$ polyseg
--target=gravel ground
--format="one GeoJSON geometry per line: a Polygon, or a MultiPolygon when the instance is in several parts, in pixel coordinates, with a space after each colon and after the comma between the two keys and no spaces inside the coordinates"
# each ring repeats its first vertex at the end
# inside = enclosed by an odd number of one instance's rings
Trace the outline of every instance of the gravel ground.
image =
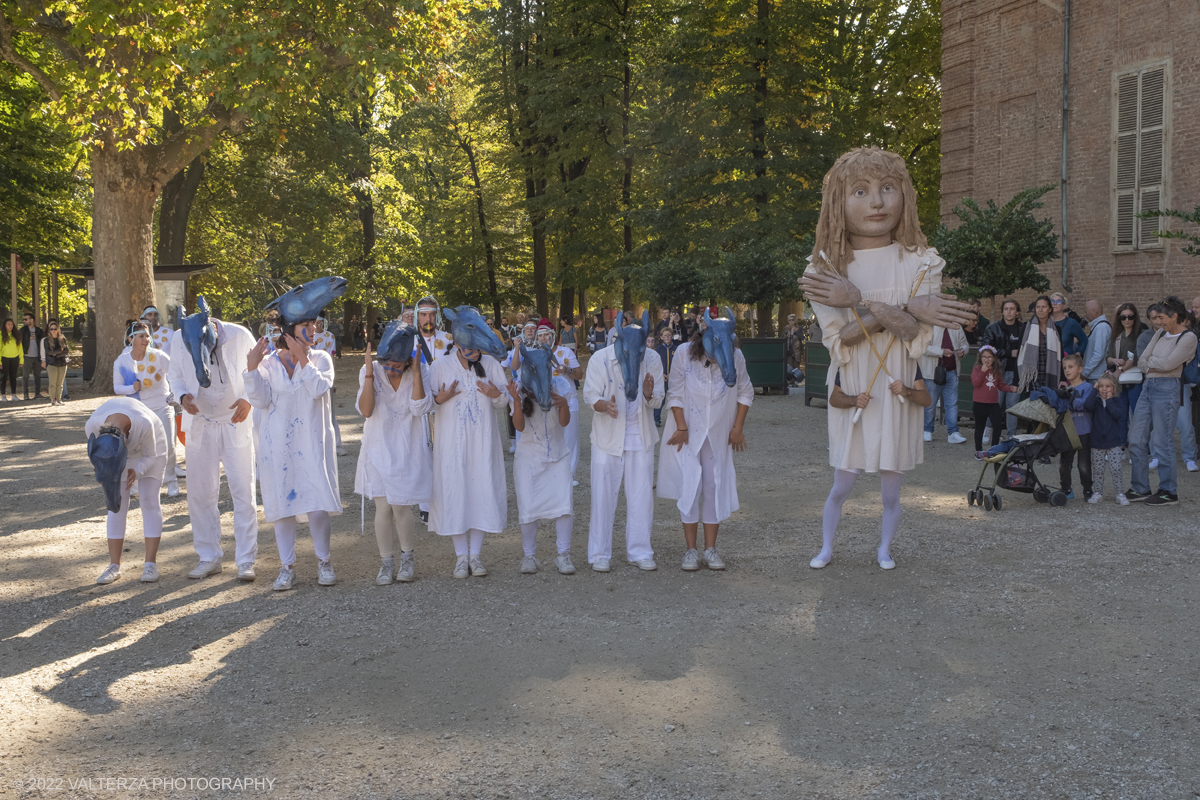
{"type": "MultiPolygon", "coordinates": [[[[159,584],[138,584],[142,555],[139,513],[133,511],[123,579],[106,588],[92,583],[105,564],[103,499],[87,464],[81,425],[100,400],[75,389],[67,407],[0,406],[0,543],[0,797],[221,797],[268,793],[297,798],[858,798],[1199,797],[1195,528],[1200,475],[1182,474],[1179,505],[1165,508],[1070,505],[1054,510],[1011,492],[1002,511],[989,513],[964,503],[979,469],[966,448],[935,442],[903,488],[904,524],[893,550],[899,568],[886,574],[873,563],[881,510],[877,480],[865,477],[848,503],[834,563],[819,573],[806,567],[820,544],[820,513],[833,476],[826,463],[824,411],[793,397],[757,397],[746,427],[750,451],[737,457],[742,510],[721,527],[726,573],[681,573],[683,541],[674,504],[658,500],[654,536],[660,570],[646,574],[616,558],[612,573],[519,575],[520,539],[516,525],[484,544],[488,578],[455,581],[451,544],[420,530],[415,584],[374,587],[378,559],[368,511],[367,536],[359,535],[359,500],[350,493],[361,426],[349,401],[356,358],[341,365],[339,407],[349,456],[340,459],[345,514],[334,522],[335,588],[318,588],[311,545],[302,533],[296,590],[269,591],[278,563],[270,526],[262,523],[257,583],[238,584],[230,560],[223,575],[191,582],[184,575],[194,565],[185,498],[165,499],[159,584]]],[[[585,441],[576,499],[575,562],[585,563],[589,485],[585,441]]],[[[233,510],[226,494],[221,504],[229,552],[233,510]]],[[[540,556],[553,558],[552,529],[543,525],[540,556]]]]}

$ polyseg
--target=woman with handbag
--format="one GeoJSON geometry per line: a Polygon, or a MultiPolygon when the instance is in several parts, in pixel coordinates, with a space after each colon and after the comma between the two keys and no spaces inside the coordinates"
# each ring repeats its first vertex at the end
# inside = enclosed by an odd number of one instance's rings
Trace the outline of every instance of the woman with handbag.
{"type": "Polygon", "coordinates": [[[1062,346],[1056,326],[1050,320],[1051,302],[1049,297],[1042,295],[1037,298],[1034,305],[1034,316],[1026,324],[1018,358],[1018,370],[1019,390],[1023,392],[1042,387],[1059,388],[1062,372],[1062,346]]]}
{"type": "Polygon", "coordinates": [[[1136,306],[1131,303],[1124,303],[1117,308],[1116,317],[1119,324],[1114,331],[1107,360],[1110,370],[1119,382],[1122,396],[1126,398],[1129,414],[1132,414],[1142,390],[1143,374],[1138,364],[1138,338],[1147,327],[1141,320],[1136,306]]]}

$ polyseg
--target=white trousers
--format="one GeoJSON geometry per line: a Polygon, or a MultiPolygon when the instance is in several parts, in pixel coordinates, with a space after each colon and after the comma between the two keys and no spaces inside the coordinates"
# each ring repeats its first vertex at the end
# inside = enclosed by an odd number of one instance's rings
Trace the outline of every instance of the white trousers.
{"type": "MultiPolygon", "coordinates": [[[[571,548],[573,528],[573,514],[565,514],[554,520],[555,525],[557,554],[569,553],[571,548]]],[[[524,555],[528,557],[536,556],[536,540],[538,528],[538,521],[527,523],[521,523],[522,540],[524,555]]]]}
{"type": "Polygon", "coordinates": [[[192,528],[194,549],[202,561],[219,561],[222,557],[220,512],[218,507],[221,468],[223,464],[234,507],[233,514],[237,564],[254,563],[257,556],[258,517],[255,493],[255,462],[252,440],[247,440],[243,446],[237,447],[233,425],[208,423],[194,420],[187,442],[202,441],[202,446],[187,445],[188,474],[187,479],[187,499],[192,528]],[[201,425],[205,427],[202,439],[196,436],[201,425]]]}
{"type": "MultiPolygon", "coordinates": [[[[163,523],[159,494],[162,483],[156,478],[142,478],[137,481],[138,490],[140,494],[140,505],[142,514],[144,538],[161,538],[163,523]]],[[[127,516],[130,504],[130,491],[122,480],[120,511],[107,513],[107,539],[125,539],[127,523],[127,516]]]]}
{"type": "Polygon", "coordinates": [[[571,418],[568,425],[564,430],[566,442],[571,448],[571,475],[572,481],[575,481],[580,452],[579,435],[579,412],[578,401],[570,403],[571,418]]]}
{"type": "MultiPolygon", "coordinates": [[[[331,557],[331,517],[327,511],[314,511],[307,514],[315,553],[319,560],[328,561],[331,557]]],[[[273,522],[277,546],[282,564],[290,567],[296,563],[295,545],[297,534],[297,516],[289,516],[273,522]]]]}
{"type": "Polygon", "coordinates": [[[698,524],[702,520],[704,524],[719,524],[721,520],[717,516],[715,500],[716,494],[715,471],[715,458],[710,439],[706,439],[699,453],[699,459],[701,467],[701,484],[692,505],[691,509],[686,513],[681,513],[681,521],[686,524],[698,524]],[[703,514],[701,514],[701,495],[703,495],[703,514]]]}
{"type": "Polygon", "coordinates": [[[654,505],[653,489],[654,473],[654,450],[625,451],[621,457],[614,457],[593,446],[591,453],[591,511],[588,540],[588,564],[602,558],[611,560],[613,532],[619,491],[624,478],[627,517],[626,522],[626,543],[628,559],[633,562],[654,557],[650,541],[654,505]]]}
{"type": "Polygon", "coordinates": [[[167,440],[166,468],[164,480],[169,485],[177,482],[175,471],[176,467],[176,450],[177,436],[175,426],[174,408],[168,403],[164,407],[153,412],[157,415],[164,427],[167,440]]]}

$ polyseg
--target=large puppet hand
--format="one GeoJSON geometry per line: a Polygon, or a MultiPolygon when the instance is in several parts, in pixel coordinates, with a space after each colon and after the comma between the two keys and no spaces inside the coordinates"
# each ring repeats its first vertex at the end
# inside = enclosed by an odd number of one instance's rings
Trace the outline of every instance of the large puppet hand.
{"type": "Polygon", "coordinates": [[[922,295],[912,299],[908,305],[908,312],[919,321],[949,329],[958,329],[976,318],[976,314],[968,304],[956,300],[954,296],[939,292],[931,295],[922,295]]]}
{"type": "Polygon", "coordinates": [[[879,302],[869,301],[867,306],[872,316],[885,328],[903,341],[911,341],[919,333],[919,327],[914,317],[895,306],[879,302]]]}
{"type": "Polygon", "coordinates": [[[861,293],[846,277],[825,272],[811,273],[805,272],[799,280],[799,284],[807,299],[833,308],[855,308],[862,302],[861,293]]]}

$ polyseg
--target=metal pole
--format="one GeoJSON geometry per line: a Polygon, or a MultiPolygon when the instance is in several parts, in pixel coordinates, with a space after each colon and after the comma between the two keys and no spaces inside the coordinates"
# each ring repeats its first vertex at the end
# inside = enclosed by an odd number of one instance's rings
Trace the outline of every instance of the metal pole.
{"type": "Polygon", "coordinates": [[[1064,0],[1063,13],[1064,24],[1063,47],[1062,108],[1062,124],[1061,185],[1060,189],[1061,199],[1061,281],[1063,289],[1069,292],[1068,279],[1068,231],[1067,212],[1068,148],[1069,79],[1070,67],[1069,47],[1070,39],[1070,0],[1064,0]]]}
{"type": "Polygon", "coordinates": [[[11,296],[10,315],[15,319],[19,318],[17,307],[17,274],[19,269],[20,259],[16,253],[11,253],[10,258],[11,296]]]}

